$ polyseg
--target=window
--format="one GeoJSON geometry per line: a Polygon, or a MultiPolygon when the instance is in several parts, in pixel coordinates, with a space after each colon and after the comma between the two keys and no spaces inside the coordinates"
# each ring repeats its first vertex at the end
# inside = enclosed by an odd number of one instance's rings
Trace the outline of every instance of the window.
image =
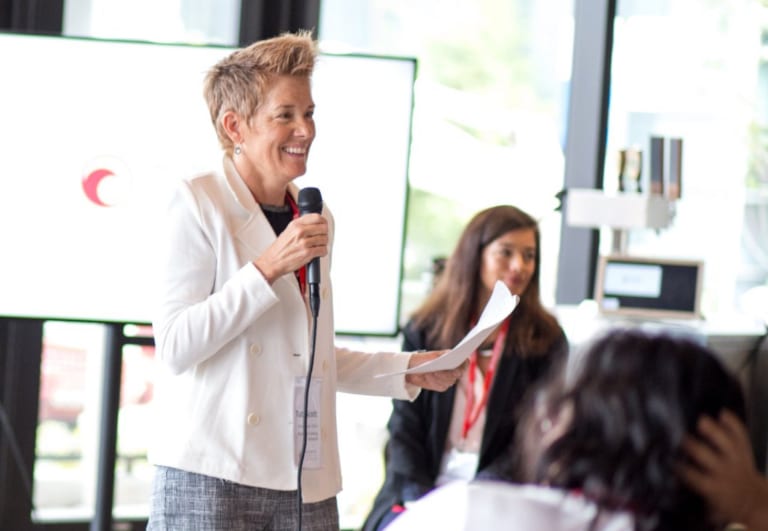
{"type": "MultiPolygon", "coordinates": [[[[321,5],[319,40],[326,51],[350,51],[415,57],[418,62],[409,175],[409,200],[405,241],[404,279],[401,288],[401,321],[405,321],[431,287],[433,268],[451,252],[464,225],[479,210],[502,203],[514,204],[539,219],[542,235],[542,297],[553,306],[561,220],[554,195],[563,188],[563,145],[572,48],[572,3],[549,0],[426,0],[422,1],[324,0],[321,5]]],[[[372,500],[383,480],[383,446],[386,439],[385,425],[391,409],[388,399],[345,395],[338,396],[340,440],[344,489],[339,497],[342,528],[359,528],[371,506],[372,500]]],[[[399,337],[391,340],[345,338],[362,350],[399,349],[399,337]]]]}
{"type": "Polygon", "coordinates": [[[415,105],[410,168],[410,194],[406,234],[402,313],[403,320],[417,306],[431,284],[432,261],[450,253],[463,226],[476,211],[501,203],[513,203],[540,220],[542,232],[542,293],[546,303],[554,304],[554,288],[560,221],[555,195],[562,187],[564,129],[572,44],[572,2],[517,0],[391,2],[348,0],[326,0],[322,3],[319,31],[321,45],[330,50],[351,50],[416,57],[419,63],[415,105]]]}
{"type": "MultiPolygon", "coordinates": [[[[650,136],[683,139],[682,196],[675,206],[675,215],[670,227],[659,231],[639,230],[629,232],[628,251],[633,254],[704,260],[705,264],[702,310],[707,317],[749,310],[741,304],[744,294],[768,281],[768,241],[764,236],[768,230],[768,158],[768,99],[768,2],[753,0],[733,0],[725,3],[700,0],[642,2],[631,0],[619,0],[615,26],[605,177],[606,189],[617,188],[616,156],[621,148],[636,147],[644,152],[643,186],[648,190],[650,136]]],[[[762,313],[768,318],[768,306],[763,302],[762,313]]]]}
{"type": "Polygon", "coordinates": [[[43,348],[40,379],[40,396],[36,442],[34,477],[34,498],[36,522],[52,521],[85,520],[93,516],[94,496],[97,460],[101,371],[105,341],[105,334],[103,325],[49,321],[43,327],[43,348]]]}
{"type": "Polygon", "coordinates": [[[240,0],[231,0],[67,0],[64,5],[63,35],[71,36],[173,43],[236,45],[238,40],[238,27],[240,11],[240,0]]]}
{"type": "MultiPolygon", "coordinates": [[[[83,521],[93,519],[102,399],[104,381],[103,371],[107,341],[106,326],[102,324],[46,321],[44,325],[38,421],[36,440],[34,486],[35,522],[83,521]]],[[[147,461],[146,428],[150,423],[148,408],[153,394],[153,369],[154,347],[128,344],[122,350],[120,405],[118,413],[118,442],[115,472],[114,512],[117,517],[133,519],[146,517],[153,472],[147,461]]],[[[146,336],[149,331],[144,327],[127,326],[128,335],[146,336]]]]}

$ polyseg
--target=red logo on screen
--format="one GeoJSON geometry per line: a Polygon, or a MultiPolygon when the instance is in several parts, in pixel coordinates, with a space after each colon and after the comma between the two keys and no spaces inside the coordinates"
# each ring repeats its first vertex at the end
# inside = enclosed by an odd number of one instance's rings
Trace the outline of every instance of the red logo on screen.
{"type": "Polygon", "coordinates": [[[129,180],[127,168],[117,159],[109,158],[100,158],[90,162],[84,171],[81,184],[86,198],[93,203],[102,207],[110,207],[123,203],[127,196],[129,180]]]}
{"type": "Polygon", "coordinates": [[[100,168],[84,176],[82,182],[83,189],[87,198],[94,203],[100,206],[110,206],[110,204],[102,200],[99,196],[99,187],[102,181],[107,177],[114,176],[114,172],[108,169],[100,168]]]}

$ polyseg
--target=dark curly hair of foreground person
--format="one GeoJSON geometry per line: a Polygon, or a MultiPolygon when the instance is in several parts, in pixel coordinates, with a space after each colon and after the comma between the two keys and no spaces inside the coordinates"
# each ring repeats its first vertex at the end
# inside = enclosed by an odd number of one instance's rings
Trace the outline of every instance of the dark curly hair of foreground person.
{"type": "Polygon", "coordinates": [[[732,411],[743,420],[745,416],[745,403],[740,383],[711,350],[692,338],[637,329],[615,329],[593,341],[575,361],[575,374],[552,382],[539,393],[528,417],[524,446],[532,481],[558,488],[578,491],[608,511],[629,511],[634,515],[636,531],[689,530],[700,531],[722,529],[722,522],[715,522],[703,499],[686,485],[676,472],[685,455],[682,445],[687,434],[695,433],[698,419],[704,414],[716,418],[723,408],[732,411]],[[537,452],[538,458],[530,459],[537,452]]]}

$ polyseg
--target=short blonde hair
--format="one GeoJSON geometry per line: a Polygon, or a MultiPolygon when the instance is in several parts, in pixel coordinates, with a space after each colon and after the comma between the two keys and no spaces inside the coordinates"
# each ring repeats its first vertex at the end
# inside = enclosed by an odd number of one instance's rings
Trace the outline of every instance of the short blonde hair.
{"type": "Polygon", "coordinates": [[[285,33],[279,36],[255,42],[247,47],[235,51],[212,67],[206,74],[203,92],[208,106],[211,119],[222,147],[229,155],[232,151],[234,145],[224,130],[221,118],[227,111],[233,111],[249,120],[254,116],[273,77],[284,75],[311,77],[317,55],[317,45],[309,31],[301,30],[295,33],[285,33]]]}

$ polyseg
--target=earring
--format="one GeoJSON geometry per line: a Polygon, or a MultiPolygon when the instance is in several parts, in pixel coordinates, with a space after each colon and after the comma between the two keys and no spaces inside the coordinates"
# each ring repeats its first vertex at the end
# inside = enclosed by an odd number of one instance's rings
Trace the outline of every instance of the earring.
{"type": "Polygon", "coordinates": [[[237,144],[234,149],[234,154],[236,155],[240,155],[242,152],[241,146],[238,144],[237,144]]]}

